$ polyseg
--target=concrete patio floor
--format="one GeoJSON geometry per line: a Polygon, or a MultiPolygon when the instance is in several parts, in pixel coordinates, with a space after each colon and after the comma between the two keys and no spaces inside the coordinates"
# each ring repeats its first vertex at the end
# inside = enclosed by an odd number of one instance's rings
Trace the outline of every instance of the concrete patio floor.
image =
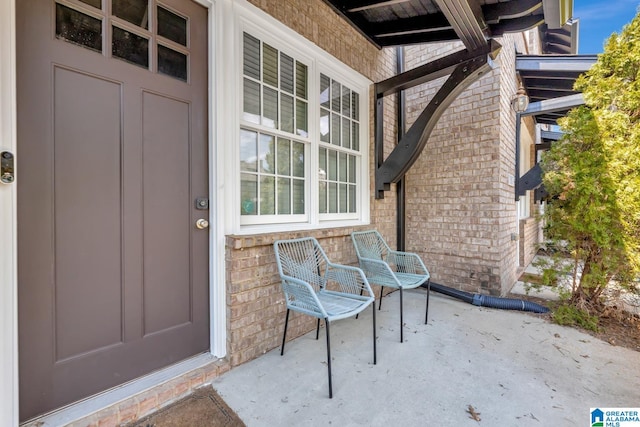
{"type": "Polygon", "coordinates": [[[372,365],[371,308],[357,319],[345,319],[331,325],[332,368],[334,398],[328,398],[325,334],[323,329],[317,342],[313,332],[287,343],[284,356],[276,349],[223,375],[214,381],[213,386],[248,426],[315,426],[322,425],[353,426],[357,425],[376,426],[400,425],[407,426],[581,426],[590,425],[590,407],[640,407],[640,352],[614,346],[571,328],[555,325],[537,316],[521,312],[478,307],[432,292],[428,326],[423,324],[426,289],[405,291],[405,343],[399,343],[399,292],[384,297],[382,310],[376,312],[378,331],[378,364],[372,365]],[[469,412],[472,407],[480,421],[473,420],[469,412]]]}

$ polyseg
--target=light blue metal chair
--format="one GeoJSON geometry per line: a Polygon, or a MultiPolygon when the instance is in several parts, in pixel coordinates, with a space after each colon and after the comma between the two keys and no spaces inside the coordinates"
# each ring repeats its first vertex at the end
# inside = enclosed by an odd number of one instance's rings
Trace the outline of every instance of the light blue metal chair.
{"type": "Polygon", "coordinates": [[[275,241],[274,246],[278,269],[286,302],[287,309],[281,351],[283,356],[290,309],[317,318],[316,340],[319,336],[320,319],[324,319],[326,327],[328,377],[329,385],[329,398],[333,396],[332,387],[330,340],[330,322],[357,315],[369,305],[373,307],[373,363],[376,364],[375,296],[362,270],[356,267],[331,263],[315,238],[310,237],[296,239],[275,241]]]}
{"type": "Polygon", "coordinates": [[[420,257],[415,253],[396,251],[391,249],[379,233],[373,229],[368,231],[354,232],[351,235],[359,262],[360,268],[364,271],[369,283],[381,286],[379,309],[381,308],[383,287],[399,288],[400,294],[400,339],[403,343],[403,290],[415,288],[427,284],[427,295],[425,317],[425,324],[427,324],[428,316],[430,285],[430,274],[420,257]]]}

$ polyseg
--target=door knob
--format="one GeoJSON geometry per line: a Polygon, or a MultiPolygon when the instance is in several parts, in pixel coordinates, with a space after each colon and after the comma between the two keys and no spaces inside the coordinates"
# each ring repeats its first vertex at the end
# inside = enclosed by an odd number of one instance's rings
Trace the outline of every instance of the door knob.
{"type": "Polygon", "coordinates": [[[195,224],[197,229],[205,229],[209,227],[209,222],[205,219],[198,219],[195,224]]]}

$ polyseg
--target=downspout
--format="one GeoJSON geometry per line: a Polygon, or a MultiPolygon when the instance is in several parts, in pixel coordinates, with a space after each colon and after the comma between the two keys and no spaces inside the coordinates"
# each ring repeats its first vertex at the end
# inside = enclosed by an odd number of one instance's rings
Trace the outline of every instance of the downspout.
{"type": "MultiPolygon", "coordinates": [[[[397,222],[396,226],[397,246],[397,250],[401,251],[405,251],[406,225],[406,201],[405,178],[404,176],[396,183],[396,189],[397,197],[396,202],[397,222]]],[[[405,133],[406,125],[406,108],[405,93],[403,89],[397,90],[397,140],[401,141],[405,133]]],[[[396,75],[405,71],[404,62],[404,47],[400,46],[396,48],[396,75]]]]}
{"type": "Polygon", "coordinates": [[[516,113],[516,125],[515,132],[516,132],[515,139],[515,164],[514,183],[515,201],[519,201],[520,172],[520,147],[521,143],[520,139],[521,127],[521,113],[516,113]]]}

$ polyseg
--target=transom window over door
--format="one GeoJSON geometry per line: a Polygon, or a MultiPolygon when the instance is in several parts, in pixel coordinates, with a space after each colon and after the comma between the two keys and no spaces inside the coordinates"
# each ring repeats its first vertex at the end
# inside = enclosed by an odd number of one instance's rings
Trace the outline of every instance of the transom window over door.
{"type": "Polygon", "coordinates": [[[152,72],[164,75],[187,82],[189,78],[190,47],[188,38],[189,28],[189,19],[152,0],[108,0],[104,3],[100,0],[80,0],[82,4],[56,2],[55,34],[57,38],[146,69],[152,72]]]}
{"type": "Polygon", "coordinates": [[[363,178],[363,165],[362,136],[361,95],[364,90],[340,77],[331,76],[330,68],[304,54],[297,55],[285,44],[279,46],[277,41],[267,40],[245,31],[242,35],[241,86],[242,90],[239,133],[240,187],[239,209],[241,226],[288,224],[299,223],[303,228],[333,221],[363,221],[362,197],[366,197],[367,180],[363,178]]]}

